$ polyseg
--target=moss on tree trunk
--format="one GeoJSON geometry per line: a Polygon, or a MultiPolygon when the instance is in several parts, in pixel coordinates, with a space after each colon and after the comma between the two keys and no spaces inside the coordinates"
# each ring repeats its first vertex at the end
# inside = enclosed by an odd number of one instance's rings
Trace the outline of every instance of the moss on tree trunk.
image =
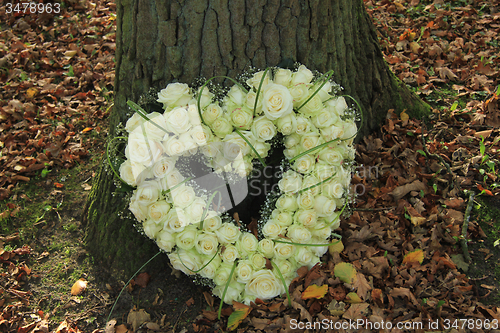
{"type": "MultiPolygon", "coordinates": [[[[119,0],[117,4],[117,42],[115,88],[115,104],[110,124],[110,135],[114,136],[116,126],[128,118],[126,100],[137,101],[153,87],[162,88],[174,81],[193,83],[198,76],[208,78],[218,75],[236,77],[251,66],[261,69],[288,61],[299,62],[311,69],[323,72],[334,70],[334,79],[345,88],[345,93],[359,100],[364,110],[365,125],[363,134],[373,130],[383,121],[388,109],[405,110],[411,115],[421,115],[428,111],[428,106],[409,91],[390,71],[379,48],[375,31],[361,0],[119,0]]],[[[87,204],[85,220],[87,229],[86,242],[96,258],[109,267],[124,270],[128,275],[157,251],[152,242],[137,234],[130,223],[121,219],[117,214],[127,209],[127,203],[119,196],[112,196],[114,187],[112,174],[103,167],[99,171],[87,204]]]]}

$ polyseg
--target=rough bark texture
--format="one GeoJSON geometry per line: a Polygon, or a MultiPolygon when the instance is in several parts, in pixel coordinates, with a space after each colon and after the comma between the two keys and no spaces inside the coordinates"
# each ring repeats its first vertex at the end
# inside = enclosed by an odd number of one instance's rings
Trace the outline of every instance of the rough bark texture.
{"type": "MultiPolygon", "coordinates": [[[[117,5],[118,16],[115,92],[115,105],[111,120],[111,136],[115,131],[116,125],[127,120],[126,100],[136,101],[153,87],[164,88],[169,82],[178,81],[192,84],[198,76],[208,78],[218,75],[236,77],[251,66],[261,69],[279,64],[287,60],[297,61],[312,69],[324,72],[333,69],[335,80],[345,88],[345,92],[358,100],[364,108],[365,126],[364,133],[374,129],[384,118],[388,109],[392,108],[415,115],[425,113],[428,107],[395,78],[384,61],[373,26],[361,0],[120,0],[117,5]]],[[[129,222],[125,223],[116,214],[127,209],[120,196],[111,196],[114,187],[110,173],[103,168],[100,172],[87,205],[87,244],[94,249],[96,258],[104,262],[110,267],[117,267],[129,273],[147,260],[147,256],[155,251],[150,241],[135,233],[129,222]]]]}

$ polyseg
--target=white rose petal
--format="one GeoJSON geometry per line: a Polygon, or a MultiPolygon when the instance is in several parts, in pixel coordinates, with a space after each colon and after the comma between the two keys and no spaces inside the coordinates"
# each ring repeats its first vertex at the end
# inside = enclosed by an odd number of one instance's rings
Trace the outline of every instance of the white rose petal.
{"type": "Polygon", "coordinates": [[[251,280],[246,284],[245,289],[246,293],[262,300],[266,300],[277,296],[284,292],[283,284],[279,280],[272,271],[268,270],[260,270],[253,273],[251,280]]]}
{"type": "Polygon", "coordinates": [[[201,232],[203,233],[198,233],[196,240],[195,247],[196,245],[196,250],[201,254],[209,256],[212,256],[217,252],[218,248],[218,242],[217,238],[215,234],[211,233],[201,232]]]}
{"type": "Polygon", "coordinates": [[[148,206],[148,215],[151,219],[153,221],[157,224],[159,224],[163,225],[166,219],[168,213],[171,207],[165,200],[160,200],[155,202],[148,206]]]}
{"type": "Polygon", "coordinates": [[[282,85],[274,84],[268,84],[263,90],[263,110],[266,117],[270,120],[275,120],[281,117],[285,116],[293,111],[293,99],[288,89],[282,85]]]}
{"type": "Polygon", "coordinates": [[[241,260],[243,261],[239,261],[235,271],[236,275],[236,278],[237,282],[245,284],[251,279],[254,270],[252,265],[250,261],[248,260],[241,260]]]}
{"type": "Polygon", "coordinates": [[[276,128],[272,121],[271,121],[264,116],[260,116],[262,117],[257,117],[254,121],[251,127],[251,130],[254,136],[258,139],[266,141],[271,140],[276,134],[276,128]]]}
{"type": "Polygon", "coordinates": [[[201,268],[201,259],[199,255],[194,251],[187,251],[179,248],[178,252],[171,253],[168,255],[171,264],[173,268],[181,271],[188,275],[197,274],[194,272],[201,268]]]}
{"type": "Polygon", "coordinates": [[[227,245],[226,247],[225,245],[223,252],[222,250],[221,256],[222,260],[227,263],[232,263],[241,256],[236,246],[232,245],[227,245]]]}
{"type": "Polygon", "coordinates": [[[225,245],[231,243],[231,244],[235,243],[237,239],[238,239],[241,232],[240,231],[234,224],[230,223],[223,223],[220,228],[218,228],[215,232],[217,236],[220,243],[225,245]]]}
{"type": "Polygon", "coordinates": [[[170,108],[177,106],[182,106],[186,105],[192,99],[192,95],[190,89],[188,85],[183,83],[170,83],[167,87],[159,92],[157,101],[163,104],[165,109],[170,108]]]}
{"type": "Polygon", "coordinates": [[[175,240],[175,235],[170,232],[166,230],[163,230],[157,234],[156,238],[156,242],[159,248],[167,252],[171,252],[176,243],[175,240]]]}

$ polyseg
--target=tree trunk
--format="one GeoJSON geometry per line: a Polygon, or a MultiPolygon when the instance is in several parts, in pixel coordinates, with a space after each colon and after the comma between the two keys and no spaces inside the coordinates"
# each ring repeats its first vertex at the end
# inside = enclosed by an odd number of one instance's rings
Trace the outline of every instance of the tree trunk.
{"type": "MultiPolygon", "coordinates": [[[[117,125],[125,122],[129,115],[126,104],[127,100],[137,101],[152,88],[164,88],[169,82],[178,81],[190,84],[200,77],[209,78],[218,74],[235,78],[251,66],[261,69],[289,62],[298,62],[320,72],[334,71],[334,79],[345,88],[345,92],[359,101],[363,107],[365,122],[363,134],[373,130],[382,122],[388,109],[405,110],[412,115],[422,115],[429,108],[391,73],[381,54],[374,28],[361,0],[142,0],[120,0],[117,5],[117,37],[115,95],[115,103],[110,122],[110,136],[115,135],[117,125]]],[[[87,230],[86,241],[96,259],[108,266],[131,274],[158,250],[155,245],[135,231],[130,221],[121,219],[118,213],[127,211],[128,204],[120,194],[111,195],[115,187],[112,173],[104,165],[98,173],[86,208],[85,219],[87,230]]]]}

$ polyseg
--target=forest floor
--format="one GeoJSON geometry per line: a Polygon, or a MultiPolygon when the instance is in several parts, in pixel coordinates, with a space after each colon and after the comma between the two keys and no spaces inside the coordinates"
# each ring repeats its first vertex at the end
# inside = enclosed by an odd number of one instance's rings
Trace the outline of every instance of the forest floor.
{"type": "MultiPolygon", "coordinates": [[[[385,58],[396,75],[433,107],[431,118],[424,122],[390,110],[386,122],[379,131],[364,139],[357,146],[358,171],[353,178],[353,185],[358,194],[350,217],[341,222],[342,248],[334,249],[324,259],[324,265],[302,272],[290,287],[292,308],[284,298],[256,305],[247,316],[241,318],[238,329],[246,332],[293,331],[289,320],[297,320],[303,323],[366,318],[373,322],[405,323],[405,331],[488,332],[500,325],[500,247],[495,246],[500,238],[499,159],[500,92],[499,83],[500,6],[497,1],[372,1],[364,2],[374,21],[385,58]],[[352,263],[357,272],[349,288],[332,276],[333,267],[340,262],[352,263]],[[303,299],[302,291],[312,284],[329,286],[326,294],[318,299],[303,299]],[[464,255],[465,243],[472,259],[468,264],[464,255]],[[418,323],[426,324],[425,329],[417,329],[418,323]]],[[[218,300],[183,276],[172,275],[169,268],[160,271],[147,267],[122,294],[112,314],[111,309],[128,277],[111,277],[94,262],[83,241],[82,213],[95,170],[104,156],[107,139],[107,120],[113,98],[116,5],[105,0],[90,2],[64,2],[58,15],[6,12],[5,3],[0,10],[0,256],[0,332],[103,332],[109,315],[113,318],[105,332],[149,331],[182,332],[226,331],[231,307],[224,307],[221,320],[217,320],[218,300]]]]}

